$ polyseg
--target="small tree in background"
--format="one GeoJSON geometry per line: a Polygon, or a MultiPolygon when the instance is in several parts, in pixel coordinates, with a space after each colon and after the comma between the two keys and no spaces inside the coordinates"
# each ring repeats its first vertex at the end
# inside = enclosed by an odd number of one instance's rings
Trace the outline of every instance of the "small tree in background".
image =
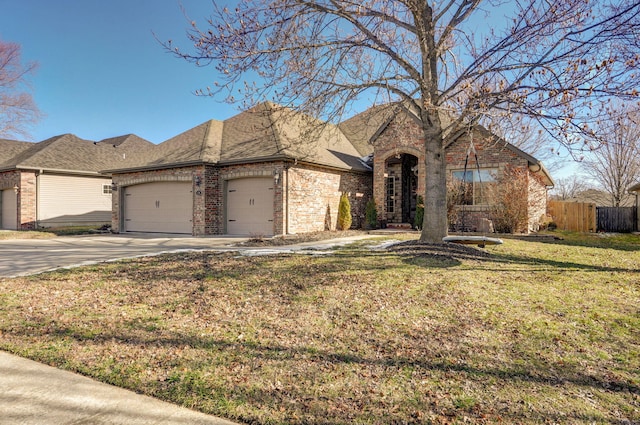
{"type": "Polygon", "coordinates": [[[373,229],[377,228],[377,210],[375,200],[372,198],[370,198],[366,205],[365,214],[366,222],[369,228],[373,229]]]}
{"type": "Polygon", "coordinates": [[[348,230],[351,226],[352,222],[351,209],[350,202],[346,193],[343,193],[340,199],[338,211],[338,230],[348,230]]]}
{"type": "Polygon", "coordinates": [[[507,233],[525,232],[528,227],[528,172],[526,168],[518,167],[507,165],[493,184],[487,187],[489,191],[489,197],[492,201],[491,208],[491,217],[496,232],[507,233]]]}

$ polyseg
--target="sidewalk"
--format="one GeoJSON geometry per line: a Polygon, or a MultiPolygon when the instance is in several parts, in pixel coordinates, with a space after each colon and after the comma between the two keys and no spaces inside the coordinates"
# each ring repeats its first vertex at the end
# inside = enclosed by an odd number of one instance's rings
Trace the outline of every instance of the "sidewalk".
{"type": "Polygon", "coordinates": [[[116,387],[97,382],[89,378],[47,366],[0,351],[0,425],[40,425],[89,424],[112,425],[116,424],[129,425],[167,425],[172,424],[183,425],[233,425],[233,422],[196,412],[116,387]]]}

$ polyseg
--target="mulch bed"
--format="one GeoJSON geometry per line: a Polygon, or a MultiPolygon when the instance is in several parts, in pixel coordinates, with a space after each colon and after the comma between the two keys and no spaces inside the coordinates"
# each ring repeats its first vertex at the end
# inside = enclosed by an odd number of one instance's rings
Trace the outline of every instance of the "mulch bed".
{"type": "Polygon", "coordinates": [[[432,244],[421,243],[416,240],[411,240],[391,245],[386,249],[404,254],[428,256],[451,260],[472,259],[481,259],[491,257],[491,253],[477,247],[452,243],[432,244]]]}

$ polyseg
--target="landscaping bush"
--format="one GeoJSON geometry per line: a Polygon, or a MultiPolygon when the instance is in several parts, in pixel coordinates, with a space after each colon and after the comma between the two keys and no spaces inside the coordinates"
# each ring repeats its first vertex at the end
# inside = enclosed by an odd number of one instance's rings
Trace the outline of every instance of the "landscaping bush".
{"type": "Polygon", "coordinates": [[[338,230],[348,230],[351,226],[352,222],[351,209],[350,202],[346,193],[343,193],[341,196],[338,209],[338,230]]]}
{"type": "Polygon", "coordinates": [[[414,221],[414,227],[418,230],[422,230],[424,218],[424,200],[422,196],[418,194],[417,198],[416,209],[414,221]]]}
{"type": "Polygon", "coordinates": [[[525,232],[528,227],[528,169],[510,166],[506,166],[503,170],[501,175],[497,178],[495,183],[487,187],[490,191],[490,199],[494,200],[491,209],[491,217],[496,232],[505,233],[512,233],[525,232]]]}
{"type": "Polygon", "coordinates": [[[377,214],[377,210],[375,201],[372,197],[366,204],[365,212],[366,224],[369,229],[375,229],[378,223],[377,214]]]}

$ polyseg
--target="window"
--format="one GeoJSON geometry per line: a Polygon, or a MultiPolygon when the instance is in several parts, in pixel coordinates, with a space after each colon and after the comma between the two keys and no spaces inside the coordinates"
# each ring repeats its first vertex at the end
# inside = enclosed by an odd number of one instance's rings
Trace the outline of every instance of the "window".
{"type": "Polygon", "coordinates": [[[395,178],[392,176],[386,178],[386,213],[395,213],[394,203],[395,205],[395,178]]]}
{"type": "Polygon", "coordinates": [[[110,184],[103,184],[102,187],[102,193],[106,195],[108,195],[112,194],[112,185],[110,184]]]}
{"type": "Polygon", "coordinates": [[[479,169],[481,170],[453,171],[452,173],[454,185],[459,192],[457,194],[459,197],[458,205],[485,205],[489,203],[491,185],[496,181],[497,169],[479,169]]]}

